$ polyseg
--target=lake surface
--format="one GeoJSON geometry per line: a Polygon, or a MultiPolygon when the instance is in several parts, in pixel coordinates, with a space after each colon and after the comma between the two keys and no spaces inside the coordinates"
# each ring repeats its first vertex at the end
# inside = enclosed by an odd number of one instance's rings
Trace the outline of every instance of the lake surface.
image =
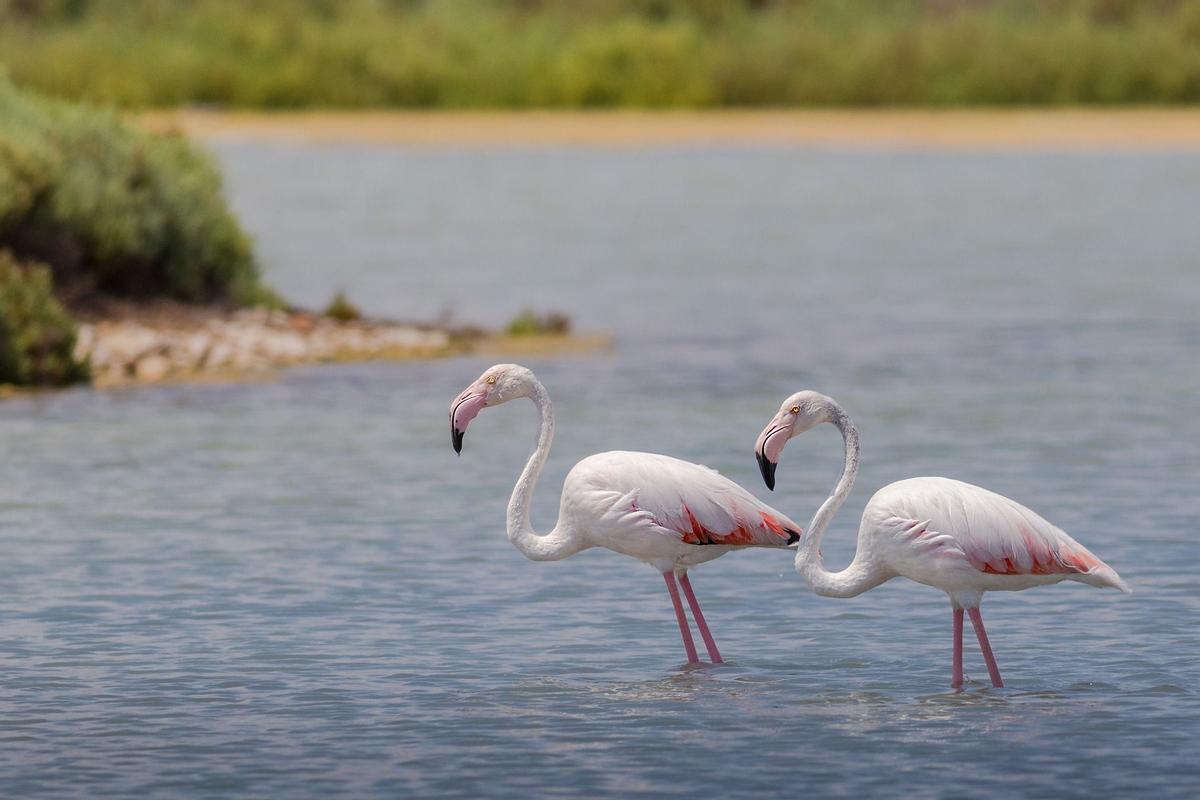
{"type": "Polygon", "coordinates": [[[863,471],[823,545],[830,566],[848,562],[860,512],[874,489],[899,478],[938,473],[981,484],[1028,504],[1083,541],[1134,586],[1132,598],[1074,583],[988,597],[983,609],[1007,688],[993,690],[968,628],[966,691],[949,691],[951,612],[941,592],[898,579],[854,600],[819,599],[805,590],[786,551],[737,552],[693,571],[694,584],[728,665],[687,669],[663,580],[647,566],[602,550],[554,563],[529,563],[504,538],[504,505],[532,441],[536,415],[526,403],[484,411],[455,458],[446,428],[447,402],[490,363],[482,358],[292,369],[275,382],[62,392],[0,401],[0,525],[7,553],[0,566],[0,794],[10,797],[575,797],[616,796],[1193,797],[1200,783],[1200,598],[1197,593],[1200,446],[1200,157],[849,153],[786,149],[707,149],[446,151],[229,143],[217,145],[236,208],[256,236],[271,281],[296,302],[320,306],[339,287],[373,313],[501,324],[523,306],[567,311],[581,329],[615,334],[612,354],[530,361],[556,401],[559,431],[534,505],[537,528],[552,527],[562,478],[575,461],[600,449],[648,449],[710,464],[805,524],[838,477],[841,441],[828,425],[789,446],[772,496],[761,485],[750,448],[785,396],[808,387],[839,398],[863,433],[863,471]]]}

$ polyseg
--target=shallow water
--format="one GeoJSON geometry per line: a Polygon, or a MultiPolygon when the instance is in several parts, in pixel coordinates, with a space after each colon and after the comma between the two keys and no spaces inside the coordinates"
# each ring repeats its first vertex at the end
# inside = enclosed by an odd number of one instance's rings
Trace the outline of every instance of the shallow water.
{"type": "MultiPolygon", "coordinates": [[[[236,207],[256,234],[273,282],[297,301],[318,305],[338,286],[375,312],[429,320],[450,309],[461,319],[500,323],[523,305],[568,311],[582,328],[616,333],[611,355],[530,362],[557,401],[558,435],[534,507],[538,527],[551,526],[563,475],[577,459],[602,449],[646,449],[709,463],[766,499],[751,453],[752,440],[788,393],[810,387],[838,397],[862,430],[864,469],[823,548],[831,566],[849,561],[858,515],[873,489],[905,476],[946,473],[1021,499],[1082,540],[1135,587],[1132,598],[1074,583],[989,597],[983,608],[1007,688],[993,690],[968,629],[966,692],[949,692],[950,610],[942,594],[899,579],[848,602],[806,592],[784,551],[737,552],[694,571],[694,583],[728,665],[687,669],[662,579],[647,567],[603,550],[544,565],[525,561],[503,537],[503,505],[530,446],[536,417],[524,404],[486,411],[473,425],[460,458],[448,446],[446,403],[488,364],[483,359],[291,369],[275,383],[67,391],[0,402],[0,438],[5,446],[0,521],[8,556],[0,565],[0,794],[7,796],[645,796],[659,794],[794,796],[1192,796],[1200,781],[1196,559],[1200,317],[1200,157],[840,153],[780,149],[458,152],[221,144],[236,207]]],[[[840,440],[828,427],[790,445],[771,502],[805,523],[840,469],[840,440]]]]}

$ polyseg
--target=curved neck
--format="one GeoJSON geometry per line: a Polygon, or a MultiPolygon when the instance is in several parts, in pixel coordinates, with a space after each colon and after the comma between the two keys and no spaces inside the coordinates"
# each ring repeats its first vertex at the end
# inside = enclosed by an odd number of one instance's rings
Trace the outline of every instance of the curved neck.
{"type": "Polygon", "coordinates": [[[796,569],[815,592],[822,596],[850,597],[864,592],[885,581],[888,577],[872,564],[868,555],[863,553],[860,547],[850,565],[836,574],[825,569],[820,549],[821,540],[830,522],[851,491],[857,475],[859,464],[859,441],[858,432],[843,409],[833,401],[829,400],[830,421],[842,434],[845,449],[843,471],[833,492],[822,504],[812,518],[807,533],[800,542],[795,561],[796,569]]]}
{"type": "Polygon", "coordinates": [[[530,522],[532,495],[551,446],[555,427],[553,407],[547,392],[540,382],[535,380],[530,397],[539,411],[539,424],[535,448],[531,454],[514,488],[507,508],[507,532],[510,542],[530,560],[558,560],[582,549],[575,544],[573,536],[558,525],[548,534],[539,535],[534,531],[530,522]]]}

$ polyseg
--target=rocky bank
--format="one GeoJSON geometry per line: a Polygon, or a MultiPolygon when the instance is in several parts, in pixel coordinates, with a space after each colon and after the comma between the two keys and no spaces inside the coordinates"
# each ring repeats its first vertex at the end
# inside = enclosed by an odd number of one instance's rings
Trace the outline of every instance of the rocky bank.
{"type": "Polygon", "coordinates": [[[334,361],[417,358],[444,355],[471,339],[445,330],[406,324],[367,320],[340,321],[306,312],[259,309],[222,312],[133,315],[80,323],[75,355],[89,359],[95,384],[102,385],[184,379],[223,374],[265,372],[290,365],[334,361]]]}

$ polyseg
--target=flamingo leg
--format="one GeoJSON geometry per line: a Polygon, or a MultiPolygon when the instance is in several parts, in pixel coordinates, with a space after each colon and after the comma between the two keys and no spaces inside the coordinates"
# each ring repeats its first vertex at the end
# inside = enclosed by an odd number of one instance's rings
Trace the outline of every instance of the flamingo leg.
{"type": "Polygon", "coordinates": [[[699,603],[693,591],[688,574],[685,572],[679,577],[679,581],[711,660],[712,664],[719,664],[723,661],[702,613],[699,603]]]}
{"type": "Polygon", "coordinates": [[[1004,685],[989,642],[979,609],[975,607],[968,610],[972,624],[977,636],[981,650],[985,660],[992,683],[994,687],[1000,688],[1004,685]]]}
{"type": "Polygon", "coordinates": [[[962,687],[964,681],[962,660],[963,656],[962,643],[964,620],[962,608],[954,608],[953,613],[953,649],[952,688],[958,689],[962,687]]]}
{"type": "Polygon", "coordinates": [[[699,660],[692,636],[679,595],[674,572],[669,570],[663,573],[672,601],[689,663],[698,663],[699,660]]]}

